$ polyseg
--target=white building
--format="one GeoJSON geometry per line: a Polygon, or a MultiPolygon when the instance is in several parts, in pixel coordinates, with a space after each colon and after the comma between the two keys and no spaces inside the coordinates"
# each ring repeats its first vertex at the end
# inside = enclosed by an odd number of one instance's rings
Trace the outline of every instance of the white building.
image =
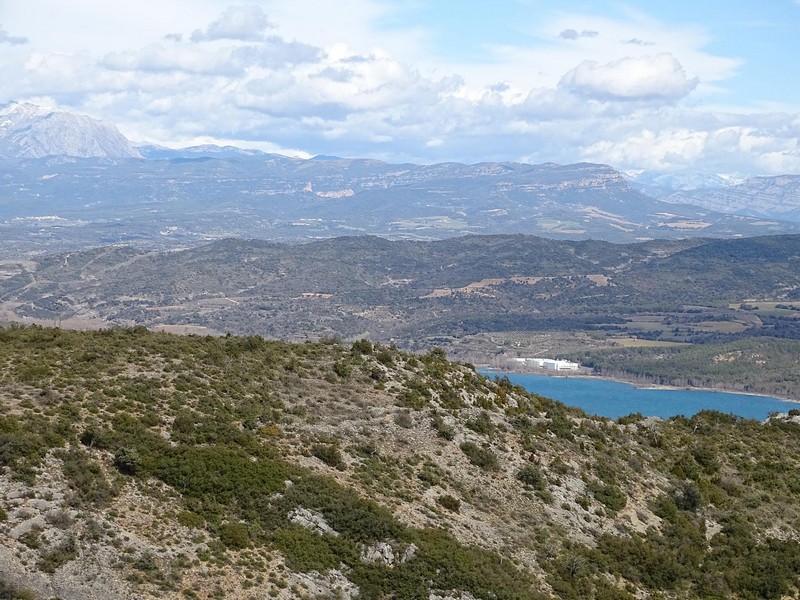
{"type": "Polygon", "coordinates": [[[543,359],[543,368],[547,370],[560,371],[573,371],[578,369],[580,365],[574,362],[564,360],[552,359],[543,359]]]}
{"type": "Polygon", "coordinates": [[[519,365],[552,371],[574,371],[580,369],[580,364],[573,362],[564,360],[545,358],[512,358],[511,361],[519,365]]]}

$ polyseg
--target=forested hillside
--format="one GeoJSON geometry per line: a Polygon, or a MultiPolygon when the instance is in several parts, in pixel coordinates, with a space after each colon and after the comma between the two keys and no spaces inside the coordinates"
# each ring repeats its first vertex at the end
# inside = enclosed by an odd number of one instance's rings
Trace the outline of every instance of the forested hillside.
{"type": "Polygon", "coordinates": [[[645,347],[608,349],[597,351],[576,352],[575,356],[598,373],[608,377],[637,378],[644,382],[662,385],[716,388],[752,393],[768,394],[791,399],[800,398],[800,341],[761,337],[723,343],[650,348],[645,347]]]}
{"type": "Polygon", "coordinates": [[[762,424],[714,413],[662,421],[629,416],[616,422],[591,417],[511,385],[507,380],[487,381],[469,366],[449,363],[438,349],[418,356],[361,340],[348,345],[332,340],[292,344],[251,337],[204,337],[157,334],[138,328],[82,333],[36,327],[0,329],[0,590],[10,598],[398,598],[468,599],[591,598],[780,598],[800,591],[800,416],[785,415],[762,424]]]}
{"type": "Polygon", "coordinates": [[[558,241],[522,235],[470,236],[434,242],[391,241],[369,236],[339,238],[298,245],[229,239],[178,252],[158,253],[117,246],[0,263],[0,321],[82,328],[143,325],[153,329],[184,333],[260,335],[294,342],[332,337],[351,340],[363,338],[417,352],[442,347],[450,356],[477,364],[502,366],[501,359],[533,355],[584,358],[604,373],[683,385],[690,380],[714,387],[783,395],[800,400],[800,364],[781,357],[800,337],[800,237],[791,235],[729,240],[654,240],[627,245],[596,241],[558,241]],[[728,344],[744,354],[729,354],[728,344]],[[577,349],[569,340],[582,340],[577,349]]]}

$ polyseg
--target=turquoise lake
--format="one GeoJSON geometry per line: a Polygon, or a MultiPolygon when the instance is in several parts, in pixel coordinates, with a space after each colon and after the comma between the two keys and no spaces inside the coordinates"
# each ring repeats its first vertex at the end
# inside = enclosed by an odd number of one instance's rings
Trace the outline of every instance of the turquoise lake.
{"type": "MultiPolygon", "coordinates": [[[[521,386],[530,392],[545,396],[582,409],[589,414],[614,418],[637,412],[643,415],[667,418],[677,415],[691,416],[702,410],[715,410],[752,419],[763,420],[772,412],[787,412],[794,407],[800,409],[800,404],[769,397],[731,393],[694,390],[653,389],[639,388],[629,384],[594,378],[563,377],[529,374],[506,374],[511,382],[521,386]]],[[[481,374],[492,378],[503,373],[481,370],[481,374]]]]}

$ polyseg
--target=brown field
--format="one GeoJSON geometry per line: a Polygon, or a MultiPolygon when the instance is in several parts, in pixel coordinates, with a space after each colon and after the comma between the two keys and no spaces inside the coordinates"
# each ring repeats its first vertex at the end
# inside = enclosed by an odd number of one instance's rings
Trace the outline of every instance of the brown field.
{"type": "Polygon", "coordinates": [[[702,328],[703,330],[708,331],[722,333],[739,333],[749,328],[748,325],[738,321],[705,321],[695,324],[698,329],[702,328]]]}
{"type": "Polygon", "coordinates": [[[743,300],[738,302],[729,303],[729,308],[734,309],[738,309],[743,304],[755,307],[755,310],[766,310],[775,309],[779,305],[791,306],[800,309],[800,302],[794,301],[771,301],[749,300],[743,300]]]}

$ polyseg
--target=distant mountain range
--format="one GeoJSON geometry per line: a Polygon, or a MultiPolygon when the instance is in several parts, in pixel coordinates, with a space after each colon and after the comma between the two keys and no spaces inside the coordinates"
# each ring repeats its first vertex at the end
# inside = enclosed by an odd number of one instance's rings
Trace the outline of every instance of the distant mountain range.
{"type": "Polygon", "coordinates": [[[776,218],[800,222],[800,175],[785,175],[772,177],[757,177],[746,180],[740,184],[726,188],[706,188],[676,192],[665,198],[666,201],[691,204],[715,211],[728,212],[767,218],[776,218]]]}
{"type": "Polygon", "coordinates": [[[728,174],[713,174],[693,172],[665,173],[653,172],[642,170],[622,172],[623,176],[630,182],[633,187],[657,198],[662,199],[678,191],[684,191],[714,188],[726,188],[744,182],[746,178],[728,174]]]}
{"type": "MultiPolygon", "coordinates": [[[[658,194],[660,200],[636,188],[617,171],[606,165],[579,163],[574,165],[501,163],[415,165],[385,163],[377,160],[318,157],[306,160],[233,147],[200,146],[175,150],[151,145],[132,146],[114,127],[85,117],[14,102],[0,110],[0,232],[4,241],[0,256],[76,249],[119,242],[164,250],[229,237],[298,241],[357,234],[372,234],[395,239],[434,240],[466,234],[524,233],[559,239],[600,239],[622,242],[659,238],[732,237],[800,232],[796,187],[780,184],[785,178],[761,178],[733,187],[658,194]],[[758,185],[771,189],[771,195],[759,194],[759,203],[736,204],[741,210],[731,209],[726,194],[758,185]]],[[[649,185],[665,183],[651,178],[649,185]]]]}

